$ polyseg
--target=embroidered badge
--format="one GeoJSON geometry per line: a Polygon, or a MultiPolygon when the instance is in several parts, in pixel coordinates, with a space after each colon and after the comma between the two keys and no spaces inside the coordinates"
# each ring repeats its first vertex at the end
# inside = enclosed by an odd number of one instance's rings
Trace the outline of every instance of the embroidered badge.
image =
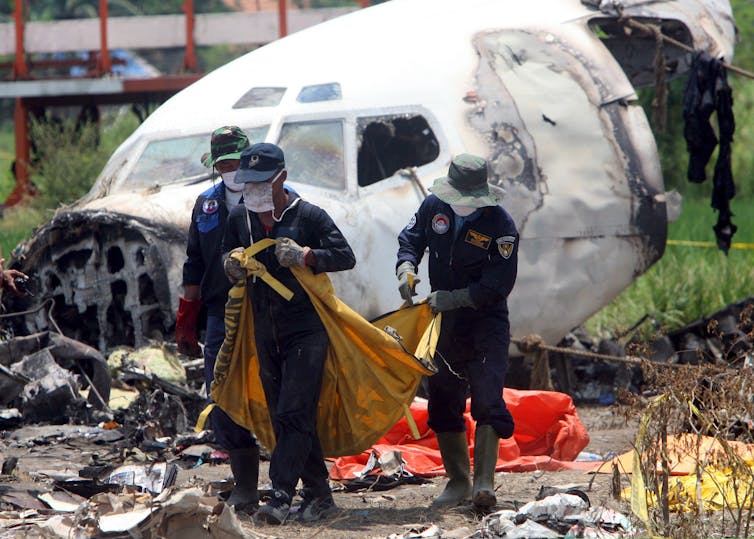
{"type": "Polygon", "coordinates": [[[490,236],[485,235],[473,230],[468,230],[465,238],[465,242],[477,247],[487,250],[489,247],[492,240],[490,236]]]}
{"type": "Polygon", "coordinates": [[[505,259],[509,259],[513,251],[515,244],[516,240],[516,236],[502,236],[504,237],[497,238],[496,241],[499,253],[505,259]]]}
{"type": "Polygon", "coordinates": [[[205,214],[212,214],[216,212],[219,207],[219,202],[215,199],[206,199],[203,204],[202,209],[205,214]]]}
{"type": "Polygon", "coordinates": [[[406,227],[407,230],[411,230],[415,225],[417,221],[415,213],[410,219],[406,227]]]}
{"type": "Polygon", "coordinates": [[[432,220],[432,228],[435,233],[440,234],[444,234],[448,231],[449,227],[449,218],[444,214],[436,214],[432,220]]]}

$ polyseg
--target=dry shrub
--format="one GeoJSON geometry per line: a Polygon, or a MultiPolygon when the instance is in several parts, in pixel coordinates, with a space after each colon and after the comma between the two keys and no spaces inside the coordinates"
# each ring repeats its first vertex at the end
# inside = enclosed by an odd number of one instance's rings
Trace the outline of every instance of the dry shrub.
{"type": "MultiPolygon", "coordinates": [[[[657,396],[648,404],[644,399],[633,399],[634,409],[643,415],[643,425],[637,438],[637,447],[649,505],[649,521],[653,532],[666,537],[697,537],[704,536],[749,537],[754,503],[754,454],[746,444],[754,444],[754,373],[751,367],[751,350],[729,364],[709,363],[697,366],[674,367],[647,362],[643,367],[645,378],[657,396]],[[691,461],[696,475],[690,477],[693,487],[682,486],[683,477],[672,474],[672,466],[681,458],[691,461]],[[727,494],[710,503],[704,501],[703,490],[713,486],[727,494]]],[[[751,327],[752,308],[741,313],[740,327],[751,327]]],[[[629,352],[647,357],[640,349],[629,352]]]]}

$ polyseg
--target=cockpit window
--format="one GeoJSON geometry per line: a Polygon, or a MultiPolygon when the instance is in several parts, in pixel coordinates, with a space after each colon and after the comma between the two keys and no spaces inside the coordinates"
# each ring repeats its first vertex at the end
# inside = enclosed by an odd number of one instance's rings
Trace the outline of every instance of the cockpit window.
{"type": "Polygon", "coordinates": [[[339,120],[287,123],[282,126],[278,144],[284,151],[288,176],[291,181],[332,189],[344,190],[346,184],[344,154],[343,122],[339,120]]]}
{"type": "Polygon", "coordinates": [[[426,119],[419,115],[403,115],[363,117],[358,119],[358,133],[360,141],[357,164],[358,172],[358,185],[367,186],[389,177],[402,168],[420,166],[431,162],[439,156],[439,144],[426,119]]]}
{"type": "Polygon", "coordinates": [[[204,134],[172,139],[155,140],[149,143],[139,158],[130,175],[128,183],[130,187],[140,186],[148,187],[177,180],[177,179],[195,177],[208,173],[207,169],[201,164],[199,158],[207,149],[209,134],[204,134]]]}
{"type": "Polygon", "coordinates": [[[326,84],[322,84],[307,86],[302,88],[297,98],[297,102],[307,103],[324,101],[337,100],[342,98],[340,83],[328,83],[326,84]]]}
{"type": "Polygon", "coordinates": [[[280,102],[286,90],[284,87],[255,87],[244,94],[233,106],[234,109],[260,107],[268,107],[277,106],[280,102]]]}
{"type": "MultiPolygon", "coordinates": [[[[149,187],[171,183],[175,181],[197,179],[211,175],[212,171],[203,166],[200,161],[201,156],[209,150],[210,133],[150,141],[142,153],[124,184],[127,188],[142,187],[149,187]]],[[[269,126],[243,129],[252,143],[264,140],[269,126]]]]}

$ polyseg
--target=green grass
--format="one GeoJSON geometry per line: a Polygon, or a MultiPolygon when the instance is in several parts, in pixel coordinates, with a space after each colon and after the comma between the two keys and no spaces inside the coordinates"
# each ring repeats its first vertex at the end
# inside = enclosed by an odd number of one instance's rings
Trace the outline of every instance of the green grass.
{"type": "Polygon", "coordinates": [[[35,228],[51,217],[51,211],[32,206],[25,206],[5,209],[3,217],[0,221],[0,250],[7,263],[11,258],[12,251],[20,242],[29,238],[32,234],[35,228]]]}
{"type": "MultiPolygon", "coordinates": [[[[732,249],[727,256],[716,248],[667,245],[665,255],[645,274],[640,277],[627,289],[586,323],[587,329],[593,334],[608,337],[627,329],[646,314],[653,316],[664,330],[673,330],[699,318],[709,315],[727,305],[754,295],[754,249],[732,249]]],[[[709,206],[709,199],[685,199],[679,220],[669,225],[669,239],[716,242],[712,228],[718,216],[709,206]]],[[[733,222],[739,227],[733,242],[754,244],[754,198],[732,200],[733,222]]]]}

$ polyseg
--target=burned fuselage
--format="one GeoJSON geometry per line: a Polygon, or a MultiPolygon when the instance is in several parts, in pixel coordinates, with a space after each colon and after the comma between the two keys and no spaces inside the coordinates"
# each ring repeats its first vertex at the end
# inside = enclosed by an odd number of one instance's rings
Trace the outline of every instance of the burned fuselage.
{"type": "MultiPolygon", "coordinates": [[[[729,6],[724,0],[594,2],[552,0],[506,3],[495,0],[394,0],[316,26],[256,50],[211,73],[161,106],[114,154],[90,194],[73,206],[62,210],[24,246],[17,266],[37,276],[41,295],[53,297],[69,331],[103,349],[116,344],[139,344],[150,337],[170,338],[180,285],[185,237],[194,198],[211,184],[198,159],[207,149],[213,128],[238,124],[255,141],[273,141],[285,149],[289,181],[302,196],[325,208],[347,237],[357,257],[356,269],[332,276],[339,296],[367,318],[396,308],[400,303],[393,272],[398,234],[419,205],[433,179],[445,174],[451,156],[465,151],[482,155],[489,159],[491,180],[507,190],[503,206],[514,216],[521,235],[518,281],[509,301],[513,336],[537,333],[553,343],[606,304],[663,254],[667,225],[663,182],[653,136],[633,86],[649,82],[656,43],[654,36],[619,31],[619,21],[650,23],[688,45],[730,59],[735,33],[729,6]]],[[[684,72],[687,56],[665,46],[667,78],[684,72]]],[[[26,318],[28,330],[37,330],[47,322],[38,314],[26,318]]],[[[430,291],[424,272],[419,293],[430,291]]]]}

